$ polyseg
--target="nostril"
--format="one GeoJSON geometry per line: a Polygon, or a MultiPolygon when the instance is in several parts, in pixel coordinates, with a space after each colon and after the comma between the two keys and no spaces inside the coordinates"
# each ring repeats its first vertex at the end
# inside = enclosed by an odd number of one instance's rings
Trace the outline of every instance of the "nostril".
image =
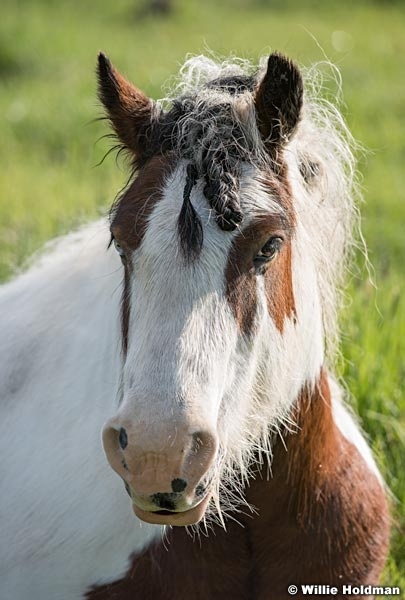
{"type": "Polygon", "coordinates": [[[193,441],[192,450],[196,453],[203,451],[208,452],[212,452],[212,451],[216,452],[217,446],[217,441],[215,437],[211,433],[202,431],[197,431],[192,436],[193,441]]]}
{"type": "Polygon", "coordinates": [[[205,495],[206,491],[206,486],[202,485],[204,484],[198,484],[196,488],[195,493],[198,498],[200,498],[205,495]]]}
{"type": "Polygon", "coordinates": [[[171,485],[173,492],[180,493],[184,491],[187,486],[187,482],[183,479],[177,478],[172,480],[171,485]]]}
{"type": "MultiPolygon", "coordinates": [[[[193,432],[191,447],[187,457],[185,468],[182,473],[190,488],[193,487],[204,479],[204,487],[207,487],[205,479],[209,476],[210,471],[216,460],[219,446],[218,438],[214,431],[204,430],[193,432]]],[[[199,489],[199,497],[204,495],[205,489],[199,489]]]]}
{"type": "Polygon", "coordinates": [[[122,450],[123,450],[127,447],[128,443],[128,439],[126,431],[124,428],[120,428],[119,433],[119,443],[122,450]]]}
{"type": "Polygon", "coordinates": [[[192,435],[193,444],[192,447],[192,451],[195,453],[197,453],[202,445],[203,445],[203,443],[200,432],[197,432],[192,435]]]}
{"type": "Polygon", "coordinates": [[[128,479],[129,475],[129,467],[123,452],[124,448],[126,448],[128,444],[128,438],[126,430],[123,428],[119,429],[107,423],[103,429],[102,435],[105,454],[108,461],[113,469],[122,477],[128,479]]]}

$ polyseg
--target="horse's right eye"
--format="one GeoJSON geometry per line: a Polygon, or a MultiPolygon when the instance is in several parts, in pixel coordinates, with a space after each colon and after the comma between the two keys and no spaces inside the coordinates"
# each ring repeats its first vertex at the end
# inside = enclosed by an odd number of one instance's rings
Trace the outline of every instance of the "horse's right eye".
{"type": "Polygon", "coordinates": [[[259,269],[272,260],[273,260],[280,249],[282,245],[283,241],[281,237],[271,237],[266,243],[255,257],[253,262],[256,268],[259,269]]]}

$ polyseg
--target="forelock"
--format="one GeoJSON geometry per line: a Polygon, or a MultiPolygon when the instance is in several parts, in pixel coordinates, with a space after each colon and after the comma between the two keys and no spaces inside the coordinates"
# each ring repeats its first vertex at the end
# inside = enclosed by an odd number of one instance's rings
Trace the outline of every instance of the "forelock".
{"type": "Polygon", "coordinates": [[[243,163],[258,165],[264,162],[265,151],[257,128],[253,94],[257,81],[251,66],[247,63],[242,66],[241,62],[217,64],[210,60],[199,57],[189,60],[181,71],[181,82],[175,87],[171,98],[166,98],[163,104],[170,107],[162,112],[155,129],[155,139],[153,145],[157,152],[171,151],[180,159],[186,159],[195,166],[198,178],[204,178],[204,194],[215,215],[218,225],[224,230],[234,230],[241,222],[243,218],[239,200],[239,181],[243,163]]]}

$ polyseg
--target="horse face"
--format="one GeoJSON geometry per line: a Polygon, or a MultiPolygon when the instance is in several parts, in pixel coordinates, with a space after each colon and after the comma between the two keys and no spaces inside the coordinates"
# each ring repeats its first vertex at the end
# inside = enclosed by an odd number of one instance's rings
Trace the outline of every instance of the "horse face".
{"type": "MultiPolygon", "coordinates": [[[[152,123],[156,110],[141,92],[129,86],[102,57],[100,61],[101,96],[118,135],[135,154],[139,176],[131,183],[115,209],[111,226],[112,236],[123,261],[125,272],[122,310],[123,366],[121,399],[117,412],[104,427],[103,440],[109,462],[125,481],[137,515],[148,522],[184,525],[195,523],[203,517],[212,495],[216,498],[226,470],[245,467],[259,445],[268,439],[268,423],[276,425],[286,414],[309,370],[307,356],[291,356],[304,335],[310,345],[321,330],[313,298],[310,325],[304,330],[299,321],[305,314],[296,298],[296,290],[305,285],[312,286],[313,271],[300,265],[301,276],[294,281],[294,257],[297,230],[292,192],[284,168],[250,164],[244,160],[237,161],[237,202],[228,213],[229,205],[211,203],[203,160],[198,160],[194,179],[190,183],[191,148],[183,158],[173,150],[153,155],[140,149],[139,130],[147,137],[147,123],[152,123]],[[224,214],[239,215],[237,221],[224,222],[224,214]],[[137,114],[136,129],[128,116],[137,114]]],[[[266,143],[281,132],[280,128],[269,128],[267,112],[259,107],[264,103],[266,75],[250,106],[255,115],[255,132],[267,125],[266,143]]],[[[294,119],[281,121],[279,113],[276,122],[285,124],[284,142],[295,127],[294,119]]],[[[249,123],[245,101],[240,120],[249,123]]],[[[274,73],[274,64],[269,61],[269,70],[274,73]]],[[[284,71],[292,67],[287,60],[284,71]]],[[[231,161],[235,172],[235,155],[231,161]]]]}
{"type": "Polygon", "coordinates": [[[122,201],[112,224],[112,232],[124,255],[125,283],[122,320],[125,351],[122,387],[122,400],[117,413],[108,425],[104,435],[107,455],[111,456],[111,447],[117,451],[120,430],[125,429],[128,445],[120,452],[125,460],[125,466],[113,464],[130,486],[136,513],[148,521],[187,524],[199,520],[207,503],[212,479],[220,456],[218,426],[218,418],[224,385],[223,375],[231,361],[230,350],[237,335],[237,326],[224,296],[224,273],[227,257],[226,246],[231,244],[211,219],[203,196],[195,188],[192,199],[205,222],[204,233],[205,241],[198,260],[191,262],[182,254],[177,228],[184,183],[185,165],[171,165],[157,157],[146,165],[122,201]],[[137,211],[133,222],[137,235],[127,234],[128,211],[137,211]],[[146,194],[149,214],[145,219],[144,206],[146,194]]]}

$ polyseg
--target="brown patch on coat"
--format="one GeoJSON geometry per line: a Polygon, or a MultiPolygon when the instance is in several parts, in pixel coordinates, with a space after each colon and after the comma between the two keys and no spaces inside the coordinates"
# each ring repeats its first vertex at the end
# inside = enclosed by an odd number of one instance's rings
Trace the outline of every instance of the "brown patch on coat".
{"type": "Polygon", "coordinates": [[[128,334],[130,309],[131,252],[137,249],[141,244],[147,228],[150,216],[156,205],[162,198],[163,188],[175,165],[174,157],[155,156],[140,171],[138,176],[130,185],[122,196],[114,209],[114,214],[111,225],[111,233],[125,252],[126,256],[123,261],[124,267],[124,276],[121,309],[122,349],[125,356],[128,348],[128,334]]]}
{"type": "Polygon", "coordinates": [[[132,556],[132,563],[125,577],[113,583],[93,587],[84,597],[90,600],[188,600],[192,598],[196,600],[246,600],[254,597],[249,588],[250,562],[251,558],[244,530],[240,527],[232,527],[226,532],[222,529],[216,528],[215,533],[211,531],[209,537],[201,536],[201,540],[195,539],[184,528],[176,527],[167,531],[165,544],[159,541],[154,543],[137,556],[132,556]]]}
{"type": "MultiPolygon", "coordinates": [[[[389,531],[389,520],[385,494],[374,474],[368,469],[356,448],[342,436],[332,417],[329,387],[326,375],[323,371],[314,389],[304,387],[297,401],[295,415],[300,428],[296,434],[285,434],[285,445],[280,442],[275,444],[271,479],[267,479],[267,470],[264,466],[250,482],[246,492],[247,500],[256,507],[258,514],[248,515],[239,512],[235,517],[243,526],[228,520],[226,532],[215,526],[208,536],[193,540],[182,527],[168,530],[168,544],[155,543],[133,558],[131,566],[123,578],[110,584],[93,587],[85,596],[88,600],[187,600],[191,598],[198,600],[231,598],[237,600],[286,600],[291,597],[287,591],[288,585],[315,584],[335,585],[339,588],[344,584],[377,584],[387,554],[389,531]]],[[[333,597],[343,600],[350,597],[339,594],[333,597]]],[[[294,597],[304,600],[304,595],[299,593],[294,597]]]]}
{"type": "Polygon", "coordinates": [[[128,349],[128,336],[129,330],[130,308],[130,279],[131,267],[129,261],[125,261],[124,266],[124,276],[122,293],[121,300],[121,346],[123,355],[126,356],[128,349]]]}
{"type": "Polygon", "coordinates": [[[254,240],[248,238],[249,231],[246,229],[243,233],[239,233],[235,239],[229,255],[225,273],[225,294],[234,316],[242,333],[248,335],[252,333],[257,308],[256,281],[256,275],[253,263],[253,259],[251,247],[254,240]]]}
{"type": "Polygon", "coordinates": [[[263,275],[264,279],[268,310],[278,330],[282,333],[285,319],[295,314],[295,305],[292,280],[291,251],[291,241],[295,220],[290,190],[286,178],[285,167],[281,171],[283,175],[282,179],[277,179],[274,175],[268,174],[261,178],[261,183],[273,198],[277,199],[284,210],[284,216],[275,213],[259,217],[255,221],[236,236],[229,256],[225,274],[225,282],[226,296],[231,307],[240,329],[246,335],[252,334],[257,308],[256,279],[258,275],[253,264],[253,259],[269,238],[279,236],[284,239],[284,243],[278,255],[264,267],[265,271],[263,275]]]}
{"type": "Polygon", "coordinates": [[[291,241],[289,240],[276,259],[277,263],[274,267],[270,264],[264,276],[268,311],[278,330],[282,333],[283,331],[285,319],[295,317],[296,313],[293,289],[292,272],[292,252],[291,241]]]}
{"type": "MultiPolygon", "coordinates": [[[[280,442],[275,448],[272,470],[274,475],[271,481],[252,486],[247,495],[250,502],[260,507],[260,518],[253,523],[251,538],[257,560],[258,599],[263,600],[273,598],[279,600],[289,597],[286,591],[287,584],[328,584],[341,588],[342,584],[363,585],[377,583],[387,554],[389,537],[389,518],[385,495],[375,475],[370,471],[356,448],[343,436],[333,420],[329,385],[326,373],[322,371],[319,379],[313,390],[307,385],[302,391],[297,401],[295,415],[297,434],[285,434],[286,450],[280,442]]],[[[304,594],[296,594],[296,598],[304,599],[304,594]]],[[[335,598],[351,597],[338,594],[335,598]]]]}
{"type": "Polygon", "coordinates": [[[140,246],[146,230],[150,216],[156,205],[162,198],[163,191],[166,181],[173,171],[176,163],[175,159],[172,155],[166,156],[157,155],[151,158],[139,172],[137,176],[125,191],[114,208],[111,229],[112,234],[125,251],[134,251],[140,246]]]}
{"type": "Polygon", "coordinates": [[[143,155],[147,153],[148,132],[151,128],[154,109],[154,104],[144,93],[124,78],[115,68],[104,54],[100,53],[98,57],[98,95],[106,110],[108,117],[119,140],[135,156],[135,162],[140,163],[143,155]]]}

